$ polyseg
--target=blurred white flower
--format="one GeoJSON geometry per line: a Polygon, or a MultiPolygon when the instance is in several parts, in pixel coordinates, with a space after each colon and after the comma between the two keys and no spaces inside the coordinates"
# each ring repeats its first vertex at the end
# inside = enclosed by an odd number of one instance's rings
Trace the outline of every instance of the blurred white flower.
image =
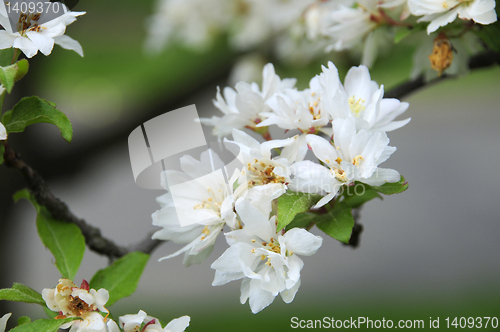
{"type": "Polygon", "coordinates": [[[153,225],[164,228],[153,235],[153,239],[169,240],[179,244],[188,244],[176,252],[160,259],[161,260],[172,258],[180,254],[185,253],[183,264],[187,266],[200,263],[206,259],[213,249],[217,237],[226,224],[232,229],[238,228],[239,224],[233,211],[233,200],[231,188],[235,180],[231,178],[228,186],[221,170],[215,173],[211,167],[212,164],[223,165],[223,163],[213,151],[205,151],[201,156],[199,161],[188,155],[184,156],[180,159],[182,172],[170,170],[164,172],[162,178],[162,186],[171,192],[156,198],[162,209],[152,213],[153,225]],[[166,184],[166,180],[176,179],[180,185],[166,184]]]}
{"type": "Polygon", "coordinates": [[[119,321],[120,325],[124,332],[182,332],[189,326],[190,318],[189,316],[183,316],[179,318],[175,319],[171,321],[163,328],[161,326],[159,320],[151,316],[147,316],[146,312],[141,310],[135,315],[125,315],[119,317],[119,321]]]}
{"type": "Polygon", "coordinates": [[[273,64],[268,63],[263,70],[263,78],[262,89],[261,91],[257,83],[240,82],[236,84],[236,91],[228,86],[224,90],[224,98],[218,89],[214,105],[225,114],[222,118],[215,116],[209,119],[205,118],[199,120],[204,124],[210,126],[214,126],[213,134],[219,137],[223,137],[229,135],[233,129],[242,129],[246,127],[253,130],[262,120],[258,113],[269,111],[269,106],[266,105],[266,101],[276,93],[288,88],[294,88],[296,81],[295,79],[281,79],[275,72],[273,64]]]}
{"type": "Polygon", "coordinates": [[[409,9],[413,15],[419,16],[424,15],[418,21],[431,21],[427,28],[428,35],[443,26],[454,21],[458,15],[459,19],[472,20],[477,23],[485,25],[493,23],[498,19],[495,10],[495,0],[413,0],[408,0],[409,9]]]}
{"type": "Polygon", "coordinates": [[[110,313],[104,306],[109,298],[109,292],[105,289],[100,289],[97,291],[89,288],[87,281],[83,280],[82,284],[79,289],[71,280],[65,278],[61,278],[57,286],[53,289],[42,289],[42,296],[50,310],[61,313],[58,317],[62,318],[71,317],[80,317],[84,320],[77,320],[62,325],[61,328],[66,329],[71,327],[70,332],[116,332],[115,324],[106,321],[99,312],[110,313]]]}
{"type": "Polygon", "coordinates": [[[291,190],[321,194],[328,193],[317,203],[316,207],[321,207],[334,198],[343,185],[350,185],[356,181],[362,182],[370,185],[379,186],[387,182],[396,182],[400,180],[400,175],[396,170],[380,168],[377,166],[387,160],[397,148],[388,146],[389,140],[385,132],[376,132],[372,135],[365,130],[357,131],[353,119],[337,119],[332,122],[334,141],[331,143],[325,139],[316,135],[307,135],[307,141],[315,156],[327,167],[308,161],[297,162],[290,168],[295,176],[290,186],[291,190]]]}
{"type": "Polygon", "coordinates": [[[7,138],[7,134],[6,129],[2,123],[0,121],[0,140],[6,140],[7,138]]]}
{"type": "Polygon", "coordinates": [[[231,44],[238,49],[248,49],[266,41],[266,40],[279,34],[286,30],[294,23],[298,20],[309,5],[313,4],[315,0],[239,0],[234,2],[239,4],[234,23],[231,30],[230,37],[231,44]]]}
{"type": "Polygon", "coordinates": [[[399,121],[394,121],[394,119],[406,111],[409,105],[407,102],[401,102],[397,99],[383,98],[384,92],[384,88],[371,79],[368,68],[364,66],[352,67],[347,73],[344,86],[340,82],[337,68],[330,61],[327,68],[323,66],[323,73],[319,75],[318,80],[323,89],[320,106],[324,112],[329,112],[333,119],[342,119],[349,118],[353,120],[357,130],[365,129],[370,132],[381,131],[391,131],[399,128],[407,124],[411,118],[399,121]]]}
{"type": "Polygon", "coordinates": [[[243,279],[241,287],[241,295],[240,300],[243,305],[248,299],[252,312],[257,313],[272,303],[275,297],[280,294],[286,303],[291,303],[300,285],[300,272],[303,266],[303,261],[298,255],[311,256],[318,250],[322,243],[322,238],[314,235],[303,229],[295,228],[286,232],[276,233],[276,222],[275,215],[271,218],[241,199],[236,205],[236,210],[244,224],[243,229],[230,232],[226,234],[227,243],[231,246],[210,266],[216,270],[213,286],[222,285],[234,280],[243,279]]]}
{"type": "Polygon", "coordinates": [[[157,51],[161,50],[167,42],[174,38],[179,40],[184,43],[193,47],[204,47],[208,45],[215,34],[226,28],[229,23],[232,19],[232,9],[234,5],[232,0],[158,0],[156,13],[148,20],[148,38],[146,42],[146,48],[150,50],[157,51]]]}
{"type": "Polygon", "coordinates": [[[81,45],[75,40],[64,34],[66,30],[66,26],[74,22],[77,16],[85,14],[85,12],[73,12],[69,11],[64,14],[48,22],[39,25],[38,22],[41,14],[21,13],[19,21],[22,25],[19,31],[13,31],[9,22],[1,22],[5,30],[0,30],[0,49],[5,49],[13,47],[19,49],[29,58],[33,57],[39,51],[45,55],[49,55],[52,51],[54,44],[60,45],[63,48],[73,50],[83,57],[83,51],[81,45]]]}
{"type": "Polygon", "coordinates": [[[0,330],[1,332],[5,332],[6,326],[8,320],[12,314],[13,313],[8,313],[4,315],[0,318],[0,330]]]}

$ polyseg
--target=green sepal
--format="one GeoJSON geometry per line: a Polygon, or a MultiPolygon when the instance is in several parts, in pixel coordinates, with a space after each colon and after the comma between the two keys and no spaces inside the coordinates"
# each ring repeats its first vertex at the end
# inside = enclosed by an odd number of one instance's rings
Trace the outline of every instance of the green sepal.
{"type": "Polygon", "coordinates": [[[9,66],[4,67],[0,67],[0,83],[5,87],[6,91],[10,94],[15,83],[22,78],[27,74],[29,68],[29,64],[26,59],[22,59],[16,63],[9,66]]]}
{"type": "Polygon", "coordinates": [[[53,106],[54,104],[39,98],[39,97],[34,96],[32,97],[25,97],[14,106],[12,112],[6,122],[2,121],[7,130],[8,133],[16,133],[23,132],[27,126],[37,123],[49,123],[54,125],[59,128],[62,136],[67,142],[71,142],[73,134],[73,129],[71,123],[65,114],[58,110],[53,106]]]}
{"type": "Polygon", "coordinates": [[[299,192],[287,192],[278,198],[277,220],[278,220],[277,228],[277,232],[281,231],[284,228],[293,221],[296,215],[300,213],[309,211],[311,207],[315,205],[321,198],[321,195],[303,193],[299,192]]]}
{"type": "Polygon", "coordinates": [[[60,326],[64,324],[81,318],[77,317],[70,317],[63,319],[40,319],[33,322],[21,325],[14,328],[9,332],[57,332],[60,326]]]}
{"type": "Polygon", "coordinates": [[[318,228],[328,235],[344,243],[348,244],[352,234],[352,229],[354,226],[355,221],[352,215],[352,209],[347,203],[343,202],[339,202],[334,205],[333,209],[329,210],[327,214],[321,215],[321,221],[316,224],[318,228]]]}
{"type": "Polygon", "coordinates": [[[132,252],[117,260],[111,265],[98,271],[93,277],[90,282],[90,287],[97,290],[104,287],[109,293],[109,299],[106,306],[110,306],[120,299],[129,296],[134,293],[140,278],[150,256],[150,255],[140,252],[132,252]]]}
{"type": "Polygon", "coordinates": [[[46,314],[49,318],[53,319],[58,316],[58,312],[55,312],[51,310],[47,307],[44,307],[43,309],[46,314]]]}
{"type": "Polygon", "coordinates": [[[83,258],[85,250],[85,240],[80,230],[76,225],[54,219],[45,207],[38,204],[36,200],[26,188],[18,192],[13,196],[16,202],[22,198],[29,200],[35,208],[37,213],[37,219],[36,223],[39,236],[42,242],[51,252],[54,256],[56,266],[63,277],[73,280],[77,272],[83,258]]]}
{"type": "Polygon", "coordinates": [[[19,317],[17,322],[17,326],[25,325],[26,324],[31,323],[31,319],[30,318],[26,316],[21,316],[23,317],[19,317]]]}
{"type": "Polygon", "coordinates": [[[0,289],[0,300],[4,300],[16,302],[32,303],[39,304],[46,307],[46,304],[42,297],[42,295],[29,287],[19,283],[14,283],[12,288],[0,289]]]}
{"type": "Polygon", "coordinates": [[[415,33],[420,31],[425,30],[428,24],[427,22],[423,22],[414,25],[410,27],[402,27],[398,28],[395,34],[394,41],[397,44],[402,40],[407,37],[415,33]]]}

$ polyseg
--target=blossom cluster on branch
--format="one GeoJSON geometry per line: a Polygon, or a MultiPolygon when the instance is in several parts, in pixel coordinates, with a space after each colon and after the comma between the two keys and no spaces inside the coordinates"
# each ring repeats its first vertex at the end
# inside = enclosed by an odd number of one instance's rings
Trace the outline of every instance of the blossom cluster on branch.
{"type": "MultiPolygon", "coordinates": [[[[234,76],[244,79],[251,77],[261,58],[273,53],[278,59],[302,63],[323,57],[330,52],[348,51],[361,60],[361,64],[371,67],[381,53],[387,53],[394,41],[398,42],[410,34],[414,36],[409,43],[417,46],[413,75],[424,73],[432,79],[431,66],[422,64],[421,58],[427,58],[432,48],[432,39],[426,38],[419,32],[425,30],[430,34],[436,32],[443,33],[457,45],[454,49],[459,56],[459,64],[450,69],[451,74],[462,74],[465,70],[464,64],[469,55],[481,49],[476,34],[481,34],[481,28],[473,25],[488,25],[496,21],[495,0],[350,0],[311,0],[291,1],[269,0],[157,0],[157,10],[148,23],[149,35],[146,49],[162,50],[168,43],[176,40],[186,45],[202,49],[211,44],[216,36],[227,35],[230,46],[235,50],[254,52],[252,56],[242,58],[234,70],[234,76]]],[[[448,67],[432,68],[440,73],[452,65],[450,60],[448,67]]]]}
{"type": "MultiPolygon", "coordinates": [[[[341,84],[336,66],[330,62],[323,72],[311,80],[309,88],[302,90],[294,89],[295,79],[280,79],[271,63],[264,67],[262,88],[256,83],[239,82],[235,89],[225,88],[223,97],[219,88],[214,104],[225,116],[201,119],[202,123],[213,126],[213,132],[220,139],[232,133],[233,140],[224,139],[224,143],[236,145],[239,149],[237,156],[240,166],[231,171],[226,170],[228,182],[221,172],[213,172],[213,165],[224,165],[214,151],[203,152],[199,161],[187,155],[179,159],[182,171],[168,170],[163,173],[162,184],[169,192],[157,199],[162,208],[153,214],[153,224],[162,227],[152,238],[186,244],[183,248],[163,259],[184,254],[184,266],[202,262],[208,257],[218,236],[227,224],[229,231],[224,235],[230,248],[211,265],[215,270],[214,287],[241,278],[241,303],[249,301],[252,312],[257,313],[270,304],[279,293],[286,303],[292,301],[300,285],[300,272],[303,266],[302,256],[312,256],[322,244],[322,238],[312,234],[303,227],[286,228],[283,206],[287,201],[304,200],[309,204],[301,212],[315,212],[327,205],[335,211],[335,206],[340,204],[343,189],[359,183],[373,187],[399,182],[402,178],[397,171],[378,167],[397,149],[390,146],[386,131],[396,130],[408,123],[410,119],[394,120],[408,109],[408,104],[395,99],[383,98],[384,88],[371,80],[367,66],[353,67],[341,84]],[[294,136],[283,139],[272,139],[268,129],[272,124],[288,132],[299,132],[294,136]],[[260,134],[267,140],[262,143],[243,131],[244,127],[260,134]],[[308,150],[312,150],[317,162],[305,160],[308,150]]],[[[323,225],[334,222],[328,219],[323,225]]],[[[353,223],[348,230],[350,236],[353,223]]],[[[293,222],[294,214],[288,222],[293,222]]]]}

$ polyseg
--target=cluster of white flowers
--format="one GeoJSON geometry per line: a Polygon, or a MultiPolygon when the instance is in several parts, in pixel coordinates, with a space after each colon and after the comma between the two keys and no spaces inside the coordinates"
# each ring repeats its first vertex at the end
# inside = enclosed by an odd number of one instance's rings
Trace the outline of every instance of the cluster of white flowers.
{"type": "MultiPolygon", "coordinates": [[[[88,282],[84,280],[79,288],[70,280],[65,278],[61,278],[57,286],[52,289],[43,289],[42,296],[46,303],[47,307],[51,310],[60,313],[55,319],[60,319],[70,317],[80,317],[82,320],[76,320],[62,325],[60,329],[69,329],[69,332],[120,332],[120,328],[125,332],[183,332],[189,325],[190,320],[189,316],[184,316],[173,320],[163,329],[158,319],[148,316],[142,309],[137,315],[127,315],[119,317],[119,325],[111,319],[107,318],[109,312],[104,306],[109,298],[109,292],[105,289],[94,290],[90,288],[88,282]],[[106,316],[101,315],[106,312],[106,316]]],[[[0,330],[5,329],[5,324],[11,314],[6,314],[0,320],[0,330]]]]}
{"type": "Polygon", "coordinates": [[[430,22],[426,29],[429,34],[453,21],[458,17],[463,20],[471,20],[476,23],[486,25],[496,21],[495,0],[337,0],[292,0],[286,1],[274,0],[158,0],[158,10],[150,21],[147,48],[162,49],[168,40],[175,38],[189,45],[206,45],[217,35],[223,32],[228,35],[231,46],[239,50],[249,50],[260,44],[260,48],[271,44],[279,57],[291,60],[298,58],[305,60],[319,57],[326,52],[349,50],[361,55],[361,64],[370,67],[376,59],[379,52],[389,48],[394,38],[394,27],[412,26],[419,16],[418,22],[430,22]]]}
{"type": "Polygon", "coordinates": [[[198,47],[206,45],[217,33],[228,31],[231,45],[238,49],[248,49],[282,32],[295,22],[309,5],[313,4],[316,0],[292,0],[286,1],[274,0],[160,0],[157,3],[157,11],[148,22],[149,32],[148,48],[158,49],[163,47],[169,39],[175,38],[189,45],[198,47]]]}
{"type": "Polygon", "coordinates": [[[45,55],[49,55],[52,51],[54,44],[58,45],[65,49],[73,50],[83,57],[83,51],[81,45],[75,40],[68,36],[64,35],[66,30],[66,26],[76,21],[76,17],[85,14],[85,12],[71,12],[63,4],[64,14],[56,18],[45,23],[38,24],[42,14],[34,12],[27,12],[29,13],[19,12],[18,28],[14,30],[10,23],[5,5],[2,1],[0,4],[0,24],[4,29],[0,31],[0,49],[15,48],[20,49],[29,59],[39,52],[45,55]]]}
{"type": "Polygon", "coordinates": [[[237,159],[240,165],[231,172],[226,169],[227,182],[221,171],[213,171],[213,164],[223,164],[212,150],[202,153],[200,161],[185,155],[180,161],[181,171],[164,171],[161,183],[169,192],[157,199],[162,208],[153,214],[153,224],[162,227],[152,238],[188,244],[183,248],[164,259],[185,253],[184,264],[200,263],[210,254],[216,239],[226,225],[230,231],[224,234],[229,247],[211,266],[215,271],[214,287],[241,278],[241,303],[249,301],[252,312],[257,313],[270,304],[279,293],[286,303],[292,301],[300,285],[300,274],[303,264],[301,257],[314,254],[322,244],[322,239],[301,228],[277,230],[277,198],[290,191],[323,195],[315,207],[319,208],[332,200],[343,186],[348,186],[357,181],[376,186],[401,180],[398,171],[377,167],[396,150],[388,145],[389,141],[385,132],[404,126],[410,119],[395,121],[397,117],[407,110],[408,104],[395,99],[383,98],[384,89],[371,79],[366,66],[354,67],[347,74],[344,86],[340,80],[336,67],[331,63],[322,73],[311,80],[309,88],[301,91],[294,88],[295,79],[281,80],[276,74],[272,64],[267,64],[263,71],[264,80],[261,88],[255,83],[238,82],[235,90],[228,88],[224,89],[224,97],[218,92],[213,104],[225,114],[222,118],[201,119],[203,123],[214,126],[214,134],[221,138],[232,134],[233,140],[224,139],[225,144],[238,145],[237,159]],[[285,130],[299,132],[292,137],[272,140],[268,131],[269,125],[275,125],[285,130]],[[261,143],[243,131],[243,127],[263,135],[266,141],[261,143]],[[308,149],[312,151],[321,165],[305,159],[308,149]]]}

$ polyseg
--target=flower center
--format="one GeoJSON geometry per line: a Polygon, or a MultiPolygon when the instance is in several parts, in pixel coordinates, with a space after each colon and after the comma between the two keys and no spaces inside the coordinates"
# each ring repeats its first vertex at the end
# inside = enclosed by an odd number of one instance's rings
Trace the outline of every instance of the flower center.
{"type": "Polygon", "coordinates": [[[334,174],[336,179],[339,181],[344,182],[348,182],[347,176],[344,170],[335,168],[334,167],[333,172],[334,174]]]}
{"type": "Polygon", "coordinates": [[[17,24],[17,30],[20,31],[21,35],[24,35],[29,31],[41,32],[42,27],[38,25],[37,21],[38,22],[41,16],[41,13],[27,13],[21,12],[18,23],[17,24]]]}
{"type": "Polygon", "coordinates": [[[90,305],[78,297],[74,297],[70,295],[69,298],[69,302],[70,302],[68,306],[69,310],[69,316],[82,317],[86,314],[90,312],[97,311],[97,309],[95,305],[90,305]]]}
{"type": "Polygon", "coordinates": [[[247,163],[247,171],[248,169],[247,176],[249,186],[261,185],[265,185],[271,183],[287,183],[284,177],[276,175],[274,172],[275,166],[266,163],[255,159],[253,163],[247,163]]]}
{"type": "MultiPolygon", "coordinates": [[[[277,254],[281,254],[281,248],[279,244],[280,243],[275,242],[274,238],[271,238],[269,242],[262,241],[264,242],[260,243],[265,247],[263,249],[277,254]]],[[[262,256],[261,254],[261,260],[263,261],[267,259],[268,260],[264,263],[267,265],[271,267],[272,267],[271,261],[271,257],[268,255],[263,254],[262,256]]],[[[293,251],[288,251],[288,249],[285,253],[286,256],[290,256],[293,255],[293,251]]],[[[255,248],[250,251],[255,254],[255,248]]],[[[250,240],[255,243],[257,241],[254,239],[250,240]]]]}
{"type": "MultiPolygon", "coordinates": [[[[208,209],[213,211],[219,215],[220,217],[221,215],[221,209],[222,201],[218,200],[218,199],[212,188],[208,187],[207,192],[208,192],[210,197],[206,199],[202,200],[202,202],[193,206],[193,209],[208,209]]],[[[222,189],[218,189],[219,192],[222,192],[222,189]]]]}
{"type": "Polygon", "coordinates": [[[365,105],[366,101],[360,98],[356,100],[355,96],[351,96],[348,101],[351,112],[357,117],[359,117],[361,112],[364,110],[365,110],[365,105]]]}

